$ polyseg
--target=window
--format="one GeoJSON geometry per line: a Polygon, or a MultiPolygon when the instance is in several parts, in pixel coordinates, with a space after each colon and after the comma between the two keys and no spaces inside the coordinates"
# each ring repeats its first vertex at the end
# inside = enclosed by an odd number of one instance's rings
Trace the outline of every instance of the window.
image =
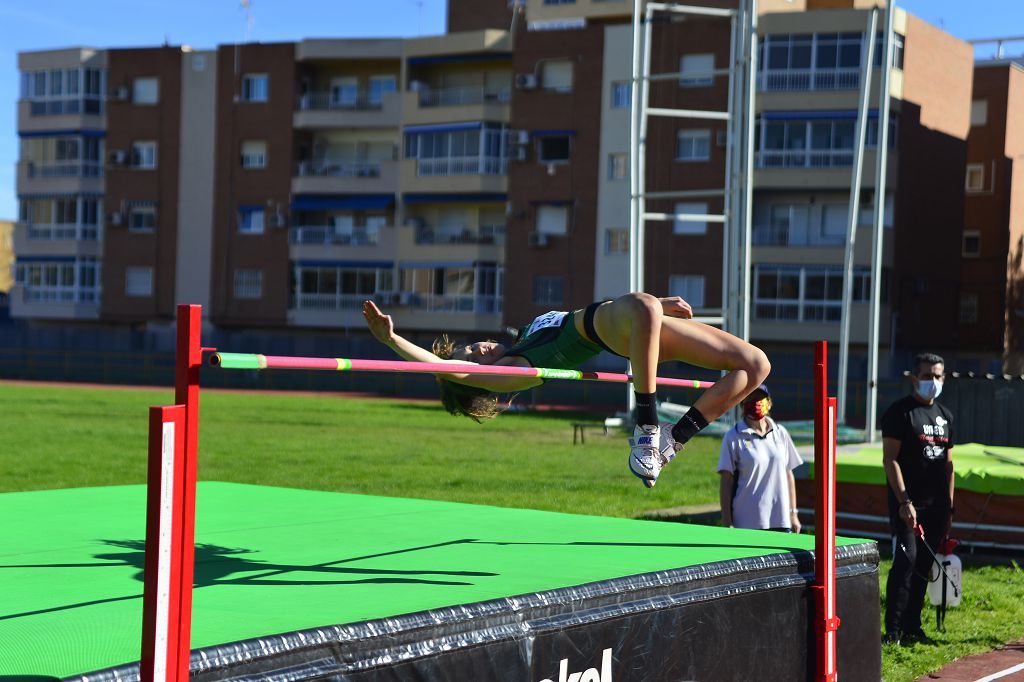
{"type": "Polygon", "coordinates": [[[239,232],[245,234],[262,234],[264,230],[265,213],[263,207],[259,206],[243,206],[239,212],[239,232]]]}
{"type": "Polygon", "coordinates": [[[821,234],[823,238],[833,241],[845,241],[848,233],[848,227],[849,207],[845,204],[826,204],[823,206],[822,217],[821,234]]]}
{"type": "Polygon", "coordinates": [[[963,235],[962,254],[965,257],[976,257],[980,256],[980,244],[981,236],[980,231],[965,231],[963,235]]]}
{"type": "Polygon", "coordinates": [[[538,137],[538,161],[541,163],[566,163],[570,160],[571,140],[570,135],[545,135],[538,137]]]}
{"type": "Polygon", "coordinates": [[[362,302],[377,292],[394,292],[394,272],[390,266],[378,268],[345,266],[339,263],[314,266],[296,265],[293,272],[293,308],[300,310],[313,310],[324,311],[361,309],[362,302]]]}
{"type": "Polygon", "coordinates": [[[262,297],[262,271],[258,270],[241,270],[235,270],[234,277],[234,297],[237,299],[258,299],[262,297]]]}
{"type": "Polygon", "coordinates": [[[984,99],[979,99],[977,100],[973,100],[971,105],[970,122],[971,126],[985,126],[987,122],[988,101],[984,99]]]}
{"type": "MultiPolygon", "coordinates": [[[[840,321],[842,304],[843,272],[842,266],[818,266],[758,265],[755,270],[754,318],[761,320],[777,320],[835,322],[840,321]]],[[[857,303],[867,302],[870,294],[870,271],[866,268],[859,268],[854,271],[852,300],[857,303]]],[[[886,297],[883,278],[882,301],[886,297]]]]}
{"type": "Polygon", "coordinates": [[[967,192],[979,192],[984,190],[985,186],[985,173],[984,164],[968,164],[966,172],[965,187],[967,192]]]}
{"type": "Polygon", "coordinates": [[[705,278],[703,275],[672,275],[669,279],[669,295],[680,296],[686,301],[695,309],[703,308],[705,304],[704,294],[705,278]]]}
{"type": "Polygon", "coordinates": [[[632,86],[630,82],[613,82],[611,89],[611,107],[614,109],[628,109],[631,105],[631,100],[632,86]]]}
{"type": "Polygon", "coordinates": [[[567,234],[568,228],[568,206],[542,205],[537,207],[536,220],[536,228],[539,233],[549,235],[563,235],[567,234]]]}
{"type": "Polygon", "coordinates": [[[615,228],[605,230],[605,255],[627,254],[629,251],[629,232],[627,229],[615,228]]]}
{"type": "Polygon", "coordinates": [[[560,60],[556,61],[545,61],[541,63],[541,85],[543,89],[558,92],[571,92],[573,87],[573,62],[566,60],[560,60]]]}
{"type": "Polygon", "coordinates": [[[539,305],[560,305],[564,303],[564,286],[565,280],[564,276],[535,276],[533,290],[533,303],[539,305]]]}
{"type": "MultiPolygon", "coordinates": [[[[673,234],[682,235],[698,235],[706,233],[707,226],[707,222],[698,222],[687,220],[681,220],[677,218],[673,224],[673,234]]],[[[704,202],[686,202],[674,204],[674,213],[678,215],[704,215],[708,213],[708,205],[704,202]]]]}
{"type": "Polygon", "coordinates": [[[959,316],[959,322],[962,324],[972,324],[978,322],[979,304],[979,298],[977,293],[960,293],[959,316]]]}
{"type": "Polygon", "coordinates": [[[148,105],[157,104],[159,95],[158,79],[154,77],[144,77],[140,78],[134,78],[132,86],[132,103],[137,104],[148,105]]]}
{"type": "Polygon", "coordinates": [[[268,101],[269,95],[269,76],[266,74],[245,74],[242,79],[241,100],[247,102],[264,102],[268,101]]]}
{"type": "Polygon", "coordinates": [[[137,141],[132,143],[131,165],[135,168],[144,169],[155,169],[157,166],[157,143],[154,141],[137,141]]]}
{"type": "Polygon", "coordinates": [[[619,180],[628,178],[629,174],[629,166],[630,158],[628,153],[611,153],[609,156],[608,180],[619,180]]]}
{"type": "Polygon", "coordinates": [[[392,75],[382,75],[380,76],[371,76],[369,81],[368,104],[375,106],[381,106],[384,94],[388,93],[392,93],[396,91],[396,78],[392,75]]]}
{"type": "Polygon", "coordinates": [[[714,69],[714,55],[710,53],[683,55],[680,60],[680,69],[681,75],[679,81],[680,86],[687,87],[701,87],[713,85],[714,77],[711,73],[714,69]]]}
{"type": "Polygon", "coordinates": [[[355,77],[339,77],[331,79],[331,105],[335,107],[348,108],[352,108],[356,106],[358,102],[358,79],[355,77]]]}
{"type": "Polygon", "coordinates": [[[710,159],[710,139],[711,135],[709,130],[682,130],[678,132],[677,143],[676,160],[683,161],[706,161],[710,159]]]}
{"type": "Polygon", "coordinates": [[[153,282],[153,267],[132,267],[128,266],[125,271],[125,293],[127,296],[140,297],[147,297],[152,296],[153,282]]]}
{"type": "Polygon", "coordinates": [[[156,228],[156,208],[153,206],[135,206],[130,208],[128,219],[128,229],[132,232],[153,232],[156,228]]]}
{"type": "Polygon", "coordinates": [[[251,169],[261,169],[266,167],[267,145],[266,141],[256,140],[250,140],[248,141],[243,141],[241,147],[241,164],[242,168],[251,169]]]}

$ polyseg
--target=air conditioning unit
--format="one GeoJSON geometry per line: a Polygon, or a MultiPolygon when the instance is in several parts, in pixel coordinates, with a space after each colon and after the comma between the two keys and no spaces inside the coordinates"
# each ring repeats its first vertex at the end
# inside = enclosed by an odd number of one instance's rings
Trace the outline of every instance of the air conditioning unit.
{"type": "Polygon", "coordinates": [[[108,224],[112,226],[121,226],[124,222],[124,215],[121,211],[111,212],[108,216],[108,224]]]}
{"type": "Polygon", "coordinates": [[[549,235],[535,231],[528,234],[528,244],[532,247],[546,247],[548,244],[548,236],[549,235]]]}
{"type": "Polygon", "coordinates": [[[277,212],[272,214],[270,220],[272,227],[277,228],[285,228],[287,225],[287,220],[286,215],[282,212],[277,212]]]}
{"type": "Polygon", "coordinates": [[[510,156],[513,160],[522,162],[523,161],[527,161],[528,157],[528,147],[524,146],[515,146],[510,151],[510,156]]]}
{"type": "Polygon", "coordinates": [[[413,80],[409,82],[409,90],[412,92],[418,92],[427,90],[428,86],[425,82],[417,80],[413,80]]]}
{"type": "Polygon", "coordinates": [[[411,305],[414,301],[415,294],[412,292],[401,292],[398,296],[398,303],[403,306],[407,306],[411,305]]]}
{"type": "Polygon", "coordinates": [[[538,80],[536,75],[531,73],[527,73],[525,74],[515,74],[514,81],[515,87],[522,90],[531,90],[536,88],[538,84],[538,80]]]}
{"type": "Polygon", "coordinates": [[[128,152],[124,150],[115,150],[110,152],[109,157],[111,164],[116,165],[124,165],[128,163],[129,157],[128,152]]]}
{"type": "Polygon", "coordinates": [[[528,145],[530,140],[530,132],[526,130],[517,130],[515,131],[511,131],[512,135],[512,143],[520,145],[528,145]]]}
{"type": "Polygon", "coordinates": [[[119,86],[112,89],[111,99],[118,101],[128,101],[130,93],[128,86],[119,86]]]}
{"type": "Polygon", "coordinates": [[[426,223],[424,219],[420,217],[411,216],[406,218],[405,225],[418,230],[426,227],[426,223]]]}

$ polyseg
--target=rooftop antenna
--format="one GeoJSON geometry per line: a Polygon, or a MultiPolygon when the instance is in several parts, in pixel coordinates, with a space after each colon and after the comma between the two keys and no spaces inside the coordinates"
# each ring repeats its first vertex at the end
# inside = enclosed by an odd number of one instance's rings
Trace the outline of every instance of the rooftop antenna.
{"type": "Polygon", "coordinates": [[[252,13],[251,4],[251,0],[239,0],[240,5],[240,9],[244,10],[245,14],[245,26],[246,24],[244,42],[250,43],[251,31],[255,21],[252,13]]]}

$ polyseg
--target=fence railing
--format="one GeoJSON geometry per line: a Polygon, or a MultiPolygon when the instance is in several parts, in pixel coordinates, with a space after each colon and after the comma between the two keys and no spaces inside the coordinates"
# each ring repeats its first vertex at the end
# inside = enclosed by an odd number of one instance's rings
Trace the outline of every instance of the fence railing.
{"type": "Polygon", "coordinates": [[[51,224],[29,223],[26,230],[28,240],[49,241],[63,240],[94,241],[98,239],[99,229],[97,225],[66,223],[55,223],[51,224]]]}
{"type": "Polygon", "coordinates": [[[103,165],[97,161],[67,160],[69,161],[53,161],[39,162],[31,161],[27,163],[27,172],[29,177],[51,178],[56,177],[100,177],[103,173],[103,165]]]}
{"type": "Polygon", "coordinates": [[[418,99],[421,107],[452,106],[461,106],[488,103],[495,103],[506,104],[510,102],[511,96],[511,91],[508,87],[496,91],[483,88],[484,87],[456,87],[420,90],[418,99]]]}
{"type": "Polygon", "coordinates": [[[831,168],[850,167],[853,163],[853,150],[762,150],[757,153],[756,163],[758,168],[770,169],[783,168],[831,168]]]}
{"type": "Polygon", "coordinates": [[[378,244],[379,228],[356,227],[351,229],[345,228],[340,229],[334,226],[297,226],[291,228],[289,235],[290,244],[303,245],[337,245],[370,246],[378,244]]]}
{"type": "Polygon", "coordinates": [[[762,70],[759,75],[759,85],[761,91],[802,91],[856,89],[860,84],[860,68],[850,69],[782,69],[762,70]]]}
{"type": "Polygon", "coordinates": [[[102,97],[96,96],[88,97],[36,100],[32,100],[30,104],[30,112],[32,116],[81,114],[102,114],[104,101],[102,97]]]}
{"type": "Polygon", "coordinates": [[[419,159],[417,163],[417,175],[425,177],[434,176],[481,175],[507,175],[508,158],[471,156],[469,157],[450,157],[430,159],[419,159]]]}
{"type": "Polygon", "coordinates": [[[416,244],[493,244],[500,245],[505,243],[505,225],[482,225],[477,228],[468,227],[455,229],[449,228],[433,229],[429,227],[421,227],[416,230],[416,244]]]}
{"type": "Polygon", "coordinates": [[[381,163],[366,161],[333,161],[324,160],[320,161],[305,161],[298,163],[297,174],[303,177],[322,177],[320,176],[363,178],[378,178],[381,174],[381,163]]]}
{"type": "Polygon", "coordinates": [[[344,93],[324,91],[322,92],[311,92],[299,96],[297,106],[300,111],[317,110],[368,111],[379,110],[383,108],[383,103],[381,99],[375,97],[371,97],[367,91],[360,91],[354,96],[344,93]]]}

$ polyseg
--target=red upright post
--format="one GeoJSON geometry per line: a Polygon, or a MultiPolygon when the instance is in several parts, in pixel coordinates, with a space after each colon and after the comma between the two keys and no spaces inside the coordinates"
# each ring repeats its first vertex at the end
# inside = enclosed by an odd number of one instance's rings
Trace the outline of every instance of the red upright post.
{"type": "Polygon", "coordinates": [[[827,343],[823,341],[815,345],[814,443],[815,457],[815,478],[818,482],[815,509],[815,577],[811,592],[814,596],[817,663],[816,679],[820,682],[835,682],[837,677],[836,634],[839,624],[835,607],[835,476],[836,399],[827,397],[827,343]]]}
{"type": "Polygon", "coordinates": [[[199,375],[202,364],[201,329],[201,305],[179,305],[177,311],[177,342],[175,402],[185,407],[184,479],[182,503],[181,556],[181,601],[178,640],[178,660],[181,667],[181,681],[187,680],[189,668],[192,596],[194,569],[194,550],[199,404],[199,375]]]}
{"type": "Polygon", "coordinates": [[[184,480],[185,407],[180,405],[150,408],[150,415],[144,598],[140,674],[143,682],[187,682],[187,667],[183,678],[176,663],[178,659],[181,587],[181,567],[182,487],[184,480]]]}

